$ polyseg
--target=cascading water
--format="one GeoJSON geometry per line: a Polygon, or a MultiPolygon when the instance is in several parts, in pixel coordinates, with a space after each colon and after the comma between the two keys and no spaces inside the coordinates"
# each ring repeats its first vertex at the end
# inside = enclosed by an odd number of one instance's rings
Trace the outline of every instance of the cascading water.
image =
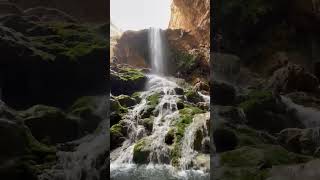
{"type": "MultiPolygon", "coordinates": [[[[107,175],[108,156],[108,144],[109,134],[105,131],[109,126],[109,122],[106,117],[105,118],[99,125],[96,132],[80,139],[76,141],[68,143],[71,146],[75,146],[73,150],[69,151],[63,151],[61,150],[57,152],[58,159],[56,165],[51,168],[50,170],[46,170],[43,174],[39,175],[39,180],[97,180],[104,179],[107,175]]],[[[98,106],[102,109],[97,109],[96,113],[105,116],[107,115],[108,104],[105,97],[101,97],[101,104],[98,106]]]]}
{"type": "MultiPolygon", "coordinates": [[[[149,80],[145,91],[141,93],[140,97],[141,99],[140,103],[134,106],[134,108],[129,110],[123,121],[124,121],[128,130],[128,135],[122,146],[112,151],[110,155],[111,162],[110,169],[110,173],[111,179],[118,180],[164,180],[185,179],[196,180],[209,179],[209,175],[200,170],[194,170],[188,169],[191,159],[181,159],[181,167],[177,168],[170,165],[170,147],[165,142],[165,137],[175,119],[179,118],[179,113],[177,105],[178,100],[184,96],[182,95],[177,95],[175,89],[180,88],[175,82],[164,76],[166,72],[165,44],[162,37],[162,31],[159,29],[151,28],[149,31],[149,37],[150,57],[152,70],[152,74],[147,75],[149,80]],[[153,121],[153,125],[150,134],[148,134],[145,128],[139,124],[142,118],[141,115],[147,105],[147,99],[155,93],[160,94],[159,101],[155,108],[156,116],[153,121]],[[150,152],[147,158],[149,163],[142,165],[138,165],[134,163],[134,147],[141,139],[150,141],[150,152]]],[[[187,150],[181,155],[186,156],[195,155],[195,151],[192,148],[192,144],[191,140],[187,141],[190,136],[194,136],[195,128],[196,127],[203,122],[195,122],[190,124],[190,134],[187,129],[182,145],[187,150]]],[[[209,100],[208,96],[202,95],[204,99],[209,100]]]]}

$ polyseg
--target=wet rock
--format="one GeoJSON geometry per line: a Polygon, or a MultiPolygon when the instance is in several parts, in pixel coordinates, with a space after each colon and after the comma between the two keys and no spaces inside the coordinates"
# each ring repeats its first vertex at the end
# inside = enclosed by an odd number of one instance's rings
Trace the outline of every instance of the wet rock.
{"type": "Polygon", "coordinates": [[[177,106],[178,110],[183,109],[184,108],[184,104],[183,100],[179,100],[177,103],[177,106]]]}
{"type": "Polygon", "coordinates": [[[133,152],[133,161],[138,164],[146,164],[150,161],[149,160],[148,158],[150,153],[151,153],[150,144],[151,143],[149,139],[145,138],[140,140],[135,144],[133,152]]]}
{"type": "Polygon", "coordinates": [[[200,102],[196,104],[197,106],[198,107],[203,110],[208,111],[209,111],[210,105],[210,103],[206,102],[200,102]]]}
{"type": "Polygon", "coordinates": [[[204,91],[208,91],[206,92],[210,91],[210,88],[208,84],[202,81],[199,81],[198,84],[197,82],[193,88],[194,91],[201,91],[199,92],[204,91]]]}
{"type": "Polygon", "coordinates": [[[178,95],[183,95],[184,94],[184,90],[181,88],[175,87],[177,88],[174,88],[175,93],[178,95]]]}
{"type": "Polygon", "coordinates": [[[289,150],[294,152],[309,155],[313,155],[316,151],[319,146],[319,140],[318,142],[320,130],[319,128],[306,129],[288,128],[290,129],[285,129],[280,132],[278,136],[278,139],[279,143],[289,150]]]}
{"type": "MultiPolygon", "coordinates": [[[[107,105],[106,96],[84,96],[86,97],[82,97],[75,101],[75,103],[71,106],[69,115],[74,116],[78,118],[79,130],[80,135],[83,135],[87,133],[92,133],[98,126],[101,121],[107,117],[107,113],[108,109],[107,105]]],[[[115,116],[112,118],[116,118],[115,116]]]]}
{"type": "Polygon", "coordinates": [[[235,149],[238,144],[238,139],[235,134],[235,133],[227,129],[216,129],[213,133],[214,145],[215,143],[216,151],[218,152],[222,152],[229,151],[235,149]]]}
{"type": "Polygon", "coordinates": [[[193,146],[194,150],[199,151],[203,150],[202,149],[202,141],[204,137],[203,138],[203,133],[201,129],[198,129],[195,133],[194,142],[193,146]]]}
{"type": "Polygon", "coordinates": [[[319,84],[319,82],[318,78],[313,75],[300,66],[293,64],[288,64],[288,65],[274,72],[273,76],[269,79],[268,86],[271,89],[276,92],[283,92],[287,93],[295,91],[301,91],[310,92],[314,91],[318,88],[319,84]]]}
{"type": "Polygon", "coordinates": [[[110,129],[110,142],[113,142],[111,143],[110,144],[110,150],[112,150],[120,146],[124,142],[125,138],[124,139],[126,131],[126,130],[121,122],[120,123],[113,125],[110,129]]]}
{"type": "Polygon", "coordinates": [[[170,129],[166,135],[165,138],[165,143],[168,145],[172,145],[174,142],[175,137],[174,134],[175,134],[174,129],[170,129]]]}
{"type": "Polygon", "coordinates": [[[236,92],[235,88],[231,85],[227,83],[224,82],[214,81],[212,86],[211,89],[211,97],[214,101],[213,102],[214,104],[223,105],[230,105],[234,103],[236,96],[236,92]]]}
{"type": "Polygon", "coordinates": [[[110,114],[110,126],[114,125],[118,123],[119,123],[120,120],[122,120],[122,117],[119,113],[113,112],[110,114]]]}
{"type": "Polygon", "coordinates": [[[52,144],[65,142],[77,139],[79,136],[79,125],[76,119],[71,118],[67,116],[64,112],[57,108],[41,105],[36,105],[21,113],[21,118],[22,116],[24,122],[30,129],[33,135],[37,140],[46,142],[47,143],[52,144]]]}
{"type": "Polygon", "coordinates": [[[121,106],[126,107],[130,107],[135,105],[136,104],[136,100],[127,95],[119,95],[121,96],[117,96],[116,98],[119,102],[121,106]]]}
{"type": "Polygon", "coordinates": [[[154,117],[149,117],[151,118],[142,119],[141,122],[142,124],[146,129],[147,130],[150,132],[152,132],[153,128],[154,117]]]}
{"type": "Polygon", "coordinates": [[[128,67],[122,67],[118,65],[118,67],[111,67],[110,77],[111,85],[112,83],[111,89],[111,93],[114,95],[119,95],[121,94],[130,95],[135,92],[140,91],[144,89],[147,82],[147,78],[140,70],[128,67]]]}
{"type": "Polygon", "coordinates": [[[208,154],[210,154],[211,150],[210,149],[210,137],[207,137],[203,139],[202,142],[202,152],[208,154]]]}
{"type": "Polygon", "coordinates": [[[246,116],[249,125],[257,129],[264,130],[272,133],[276,133],[286,128],[295,127],[303,127],[302,123],[298,119],[295,113],[294,109],[287,108],[287,107],[282,101],[280,97],[273,94],[269,91],[265,91],[253,90],[248,95],[246,100],[239,105],[243,110],[246,116]]]}
{"type": "Polygon", "coordinates": [[[195,104],[200,103],[198,102],[202,102],[205,100],[195,91],[191,90],[189,91],[185,94],[187,101],[191,102],[195,104]]]}
{"type": "Polygon", "coordinates": [[[238,125],[247,123],[247,121],[244,113],[242,110],[242,109],[232,106],[214,106],[213,109],[213,113],[217,115],[219,118],[217,121],[227,124],[232,125],[238,125]]]}

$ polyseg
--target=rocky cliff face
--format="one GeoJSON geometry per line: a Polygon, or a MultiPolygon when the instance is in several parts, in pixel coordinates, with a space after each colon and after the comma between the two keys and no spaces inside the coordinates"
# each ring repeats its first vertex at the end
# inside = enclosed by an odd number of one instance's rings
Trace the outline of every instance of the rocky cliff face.
{"type": "Polygon", "coordinates": [[[210,43],[210,0],[173,0],[171,7],[171,17],[169,25],[169,28],[174,29],[182,29],[191,32],[196,38],[199,44],[202,44],[209,47],[210,43]]]}

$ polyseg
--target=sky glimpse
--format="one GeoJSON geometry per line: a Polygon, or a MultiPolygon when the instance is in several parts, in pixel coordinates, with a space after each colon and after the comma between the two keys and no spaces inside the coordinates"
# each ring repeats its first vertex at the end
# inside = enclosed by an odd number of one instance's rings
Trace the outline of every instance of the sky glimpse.
{"type": "Polygon", "coordinates": [[[145,29],[151,27],[156,27],[166,29],[168,26],[170,18],[170,7],[172,0],[111,0],[110,4],[110,8],[111,20],[115,25],[123,31],[128,30],[138,30],[145,29]]]}

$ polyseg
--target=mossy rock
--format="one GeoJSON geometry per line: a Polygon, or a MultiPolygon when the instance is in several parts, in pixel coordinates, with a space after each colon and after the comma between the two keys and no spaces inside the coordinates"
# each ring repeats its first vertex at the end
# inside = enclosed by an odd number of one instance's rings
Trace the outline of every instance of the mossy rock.
{"type": "Polygon", "coordinates": [[[78,118],[80,135],[81,134],[90,133],[94,131],[102,120],[107,117],[107,104],[106,97],[104,96],[86,96],[80,98],[74,102],[74,103],[70,108],[70,115],[74,116],[78,118]]]}
{"type": "Polygon", "coordinates": [[[68,117],[63,111],[57,108],[48,106],[40,105],[36,105],[20,113],[21,117],[22,117],[24,122],[30,129],[33,135],[37,140],[41,141],[46,139],[46,143],[60,143],[70,141],[79,138],[79,127],[78,120],[73,118],[68,117]]]}
{"type": "Polygon", "coordinates": [[[192,103],[196,104],[200,102],[203,102],[204,100],[196,91],[190,90],[188,91],[187,91],[185,95],[187,100],[188,101],[192,103]]]}
{"type": "Polygon", "coordinates": [[[112,150],[120,146],[121,146],[121,145],[125,139],[125,129],[121,123],[120,123],[113,125],[110,129],[110,139],[112,143],[110,145],[111,150],[112,150]]]}
{"type": "Polygon", "coordinates": [[[145,138],[140,140],[135,144],[133,152],[133,161],[138,164],[147,164],[149,161],[149,156],[151,152],[150,148],[150,145],[151,141],[145,138]]]}
{"type": "Polygon", "coordinates": [[[242,108],[246,116],[249,125],[257,129],[261,130],[265,130],[271,133],[277,133],[281,130],[286,128],[295,127],[301,127],[303,126],[297,117],[294,109],[288,109],[284,103],[281,100],[279,96],[273,95],[270,91],[256,90],[252,90],[247,96],[246,100],[238,105],[242,108]]]}
{"type": "Polygon", "coordinates": [[[120,94],[130,95],[138,91],[144,90],[145,86],[147,82],[147,77],[141,72],[142,71],[137,69],[126,67],[120,67],[115,71],[111,71],[110,75],[111,85],[112,83],[111,89],[111,93],[114,95],[122,95],[120,94]]]}
{"type": "Polygon", "coordinates": [[[245,146],[238,149],[220,154],[220,161],[222,166],[235,167],[258,167],[263,163],[267,163],[270,167],[278,165],[294,164],[303,163],[311,160],[311,157],[300,155],[293,153],[289,152],[282,147],[277,145],[271,145],[265,144],[267,145],[249,146],[245,146]]]}
{"type": "Polygon", "coordinates": [[[174,129],[172,127],[167,133],[165,137],[165,143],[168,145],[172,145],[174,143],[175,133],[174,129]]]}
{"type": "Polygon", "coordinates": [[[153,129],[154,117],[148,117],[150,118],[143,119],[141,120],[142,124],[146,129],[147,130],[150,132],[152,132],[153,129]]]}
{"type": "Polygon", "coordinates": [[[140,103],[142,99],[141,99],[140,95],[141,97],[141,92],[135,92],[131,95],[131,99],[132,98],[136,100],[136,103],[140,103]]]}
{"type": "Polygon", "coordinates": [[[159,100],[161,96],[160,93],[155,93],[147,97],[147,104],[144,108],[144,109],[141,113],[141,118],[148,118],[153,115],[156,115],[157,112],[155,110],[159,103],[159,100]]]}
{"type": "Polygon", "coordinates": [[[133,106],[137,103],[135,99],[127,95],[119,95],[121,96],[117,96],[116,98],[119,102],[121,106],[125,107],[129,107],[133,106]]]}

